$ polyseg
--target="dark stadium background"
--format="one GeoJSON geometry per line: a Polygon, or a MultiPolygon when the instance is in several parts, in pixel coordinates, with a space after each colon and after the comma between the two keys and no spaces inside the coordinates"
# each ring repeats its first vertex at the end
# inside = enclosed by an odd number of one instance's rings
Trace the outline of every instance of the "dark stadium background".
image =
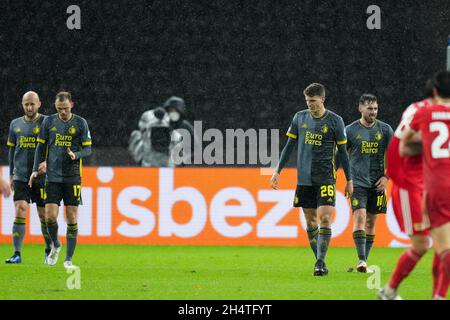
{"type": "Polygon", "coordinates": [[[450,32],[449,1],[402,1],[291,1],[287,2],[242,0],[180,1],[30,1],[0,0],[0,164],[7,164],[6,136],[9,122],[21,114],[20,103],[22,94],[29,89],[40,93],[44,114],[53,112],[53,100],[57,91],[63,89],[72,91],[76,104],[75,112],[88,119],[93,136],[95,153],[88,163],[92,165],[133,165],[126,149],[130,132],[136,128],[141,112],[159,105],[171,95],[180,95],[186,100],[190,120],[203,120],[203,128],[279,128],[282,134],[288,127],[294,113],[304,107],[302,89],[311,82],[322,82],[328,89],[327,107],[343,116],[346,123],[358,118],[357,99],[363,92],[371,92],[378,96],[381,109],[378,117],[395,127],[403,109],[413,100],[420,99],[424,82],[434,72],[445,67],[447,37],[450,32]],[[380,5],[382,12],[382,30],[366,29],[367,7],[372,4],[380,5]],[[67,7],[73,4],[81,6],[82,29],[70,31],[66,28],[67,7]]]}

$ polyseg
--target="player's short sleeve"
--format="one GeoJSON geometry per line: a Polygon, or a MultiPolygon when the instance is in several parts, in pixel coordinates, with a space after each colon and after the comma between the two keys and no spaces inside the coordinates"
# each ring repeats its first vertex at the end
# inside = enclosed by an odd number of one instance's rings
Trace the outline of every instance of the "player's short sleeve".
{"type": "Polygon", "coordinates": [[[298,137],[298,124],[297,118],[298,120],[298,115],[297,113],[294,117],[288,130],[286,133],[287,136],[291,138],[296,140],[298,137]]]}
{"type": "Polygon", "coordinates": [[[47,142],[49,134],[49,117],[46,117],[43,121],[41,125],[41,129],[40,129],[38,138],[37,139],[38,142],[41,143],[45,144],[47,142]]]}
{"type": "Polygon", "coordinates": [[[335,140],[337,144],[338,145],[342,145],[347,143],[347,136],[344,122],[342,118],[340,117],[338,117],[336,122],[335,123],[336,126],[335,131],[335,140]]]}
{"type": "Polygon", "coordinates": [[[82,141],[82,146],[84,147],[91,146],[92,144],[92,140],[89,128],[86,120],[83,119],[81,127],[82,141]]]}
{"type": "Polygon", "coordinates": [[[16,145],[16,136],[13,127],[13,123],[11,123],[9,128],[9,132],[7,142],[7,146],[10,147],[15,147],[16,145]]]}
{"type": "Polygon", "coordinates": [[[420,129],[420,125],[422,121],[424,110],[427,108],[420,108],[412,117],[410,124],[409,122],[409,127],[415,131],[419,131],[420,129]]]}

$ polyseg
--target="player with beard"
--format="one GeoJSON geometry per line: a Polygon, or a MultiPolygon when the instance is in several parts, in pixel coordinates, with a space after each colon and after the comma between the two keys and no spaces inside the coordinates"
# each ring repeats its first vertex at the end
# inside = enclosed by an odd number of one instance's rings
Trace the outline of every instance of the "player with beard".
{"type": "Polygon", "coordinates": [[[392,128],[387,124],[377,119],[379,109],[376,96],[369,94],[363,94],[359,100],[359,111],[362,117],[346,127],[346,132],[348,141],[347,146],[354,185],[354,190],[351,200],[354,220],[353,233],[353,237],[359,260],[356,267],[357,272],[367,272],[367,260],[375,238],[375,225],[378,214],[385,214],[387,210],[385,189],[387,185],[388,179],[385,173],[385,156],[388,145],[393,134],[392,128]]]}

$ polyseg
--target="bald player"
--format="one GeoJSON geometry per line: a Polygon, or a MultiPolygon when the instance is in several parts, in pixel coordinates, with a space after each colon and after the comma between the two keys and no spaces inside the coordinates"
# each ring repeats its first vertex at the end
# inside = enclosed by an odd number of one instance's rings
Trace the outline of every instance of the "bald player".
{"type": "MultiPolygon", "coordinates": [[[[38,112],[41,104],[38,94],[30,90],[23,96],[22,101],[24,116],[15,119],[10,123],[9,134],[7,143],[9,149],[10,184],[14,194],[15,218],[12,231],[13,237],[14,252],[13,256],[5,261],[6,263],[15,264],[22,262],[21,252],[26,228],[26,217],[29,207],[29,203],[36,203],[37,209],[41,223],[41,228],[46,244],[44,264],[50,251],[50,240],[45,223],[45,217],[44,202],[45,198],[44,187],[44,179],[45,165],[41,164],[41,170],[39,170],[39,178],[35,180],[31,187],[28,184],[28,178],[32,172],[35,152],[37,144],[37,140],[43,120],[46,118],[38,112]]],[[[46,159],[41,158],[40,163],[46,159]]]]}

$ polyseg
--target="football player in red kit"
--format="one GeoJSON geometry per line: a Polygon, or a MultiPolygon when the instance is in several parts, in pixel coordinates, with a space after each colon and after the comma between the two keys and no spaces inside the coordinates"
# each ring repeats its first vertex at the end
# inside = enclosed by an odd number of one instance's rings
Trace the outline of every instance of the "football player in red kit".
{"type": "MultiPolygon", "coordinates": [[[[432,105],[433,101],[433,83],[430,78],[427,83],[425,96],[424,100],[411,104],[404,112],[400,123],[395,132],[387,151],[387,173],[393,183],[391,193],[394,212],[397,220],[402,231],[410,236],[412,247],[401,255],[387,285],[378,294],[379,298],[387,300],[394,299],[401,299],[397,294],[397,290],[401,282],[408,276],[420,259],[427,251],[429,247],[429,231],[430,223],[427,215],[423,210],[423,182],[421,146],[420,140],[414,141],[408,146],[403,146],[402,155],[400,155],[400,141],[405,130],[409,125],[415,113],[422,108],[432,105]]],[[[433,261],[433,298],[438,299],[445,298],[449,282],[445,275],[439,272],[440,262],[439,254],[435,253],[433,261]]]]}
{"type": "MultiPolygon", "coordinates": [[[[436,74],[433,78],[433,95],[435,100],[433,104],[416,112],[411,121],[409,128],[406,129],[401,142],[406,146],[410,145],[417,132],[420,132],[422,143],[424,187],[424,204],[429,217],[433,244],[440,260],[439,274],[446,277],[447,290],[450,277],[450,164],[450,71],[443,71],[436,74]]],[[[402,152],[402,143],[399,148],[402,152]]],[[[446,292],[444,292],[443,298],[445,298],[446,292]]]]}
{"type": "MultiPolygon", "coordinates": [[[[449,143],[450,121],[450,72],[443,71],[436,74],[432,80],[433,93],[434,101],[428,106],[418,109],[414,114],[409,124],[405,129],[401,137],[400,146],[400,155],[410,155],[410,149],[419,138],[422,142],[423,178],[424,187],[423,198],[423,217],[428,217],[433,241],[436,253],[433,265],[434,299],[445,299],[449,285],[450,273],[450,204],[448,196],[450,192],[450,147],[449,143]]],[[[410,263],[406,261],[403,265],[403,272],[407,274],[410,263]]]]}

